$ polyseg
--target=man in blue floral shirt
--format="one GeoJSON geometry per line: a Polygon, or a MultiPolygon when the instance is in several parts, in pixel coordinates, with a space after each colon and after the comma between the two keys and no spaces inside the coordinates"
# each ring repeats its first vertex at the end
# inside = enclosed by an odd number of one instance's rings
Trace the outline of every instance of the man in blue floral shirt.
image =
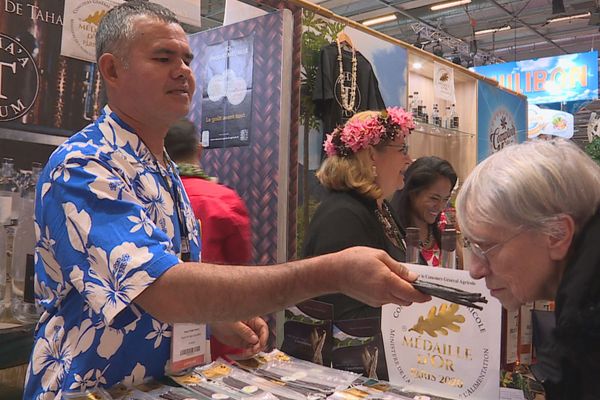
{"type": "Polygon", "coordinates": [[[134,0],[117,5],[102,20],[96,34],[97,60],[107,93],[108,103],[98,120],[70,138],[53,153],[40,178],[37,189],[35,216],[37,236],[35,289],[37,298],[45,309],[37,327],[24,396],[28,399],[55,399],[68,392],[99,386],[140,382],[146,378],[163,376],[168,365],[175,323],[211,323],[212,331],[223,343],[246,349],[246,354],[253,354],[263,347],[268,335],[264,320],[254,317],[326,293],[343,292],[373,306],[389,303],[405,304],[429,299],[409,285],[417,276],[379,250],[355,248],[334,254],[272,267],[225,267],[199,263],[200,250],[199,229],[175,168],[164,151],[163,140],[170,125],[188,113],[195,83],[189,64],[193,57],[186,35],[172,13],[163,7],[146,1],[134,0]]]}

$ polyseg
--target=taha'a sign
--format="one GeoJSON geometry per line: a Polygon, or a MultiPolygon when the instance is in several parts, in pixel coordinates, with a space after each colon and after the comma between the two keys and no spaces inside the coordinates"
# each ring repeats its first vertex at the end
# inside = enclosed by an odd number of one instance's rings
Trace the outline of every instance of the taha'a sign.
{"type": "Polygon", "coordinates": [[[482,293],[488,300],[481,310],[454,304],[447,301],[435,298],[430,302],[403,307],[389,304],[382,308],[382,331],[390,382],[405,387],[407,390],[455,399],[494,399],[499,397],[500,338],[501,326],[501,307],[499,302],[491,297],[482,280],[478,281],[473,280],[466,271],[410,265],[411,270],[419,273],[421,279],[467,291],[482,293]]]}

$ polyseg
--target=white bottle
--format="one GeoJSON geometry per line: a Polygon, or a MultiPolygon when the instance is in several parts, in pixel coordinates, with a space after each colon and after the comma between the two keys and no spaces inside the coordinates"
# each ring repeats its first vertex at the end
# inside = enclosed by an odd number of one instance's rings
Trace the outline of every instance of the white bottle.
{"type": "Polygon", "coordinates": [[[35,188],[41,169],[41,165],[35,162],[32,166],[32,172],[30,180],[23,188],[21,192],[21,207],[20,218],[16,227],[11,269],[12,273],[12,312],[14,317],[22,322],[37,322],[40,314],[40,309],[35,305],[34,286],[34,266],[35,234],[33,218],[35,195],[35,188]]]}

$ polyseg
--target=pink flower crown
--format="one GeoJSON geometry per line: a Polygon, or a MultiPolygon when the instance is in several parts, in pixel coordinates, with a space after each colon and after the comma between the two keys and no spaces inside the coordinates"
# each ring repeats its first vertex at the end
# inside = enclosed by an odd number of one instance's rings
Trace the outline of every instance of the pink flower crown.
{"type": "Polygon", "coordinates": [[[408,112],[398,107],[389,107],[377,115],[361,120],[356,119],[348,121],[345,125],[336,127],[331,134],[327,135],[323,145],[325,151],[328,157],[335,156],[346,157],[370,146],[374,146],[383,141],[391,141],[395,139],[398,134],[408,135],[415,126],[412,115],[408,112]]]}

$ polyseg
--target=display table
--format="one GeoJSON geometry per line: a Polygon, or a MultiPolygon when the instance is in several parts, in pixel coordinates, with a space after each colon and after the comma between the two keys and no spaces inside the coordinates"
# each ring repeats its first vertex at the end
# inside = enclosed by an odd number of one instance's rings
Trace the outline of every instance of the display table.
{"type": "Polygon", "coordinates": [[[32,349],[35,324],[22,325],[0,322],[0,391],[2,398],[7,400],[14,399],[21,399],[27,366],[32,349]]]}

